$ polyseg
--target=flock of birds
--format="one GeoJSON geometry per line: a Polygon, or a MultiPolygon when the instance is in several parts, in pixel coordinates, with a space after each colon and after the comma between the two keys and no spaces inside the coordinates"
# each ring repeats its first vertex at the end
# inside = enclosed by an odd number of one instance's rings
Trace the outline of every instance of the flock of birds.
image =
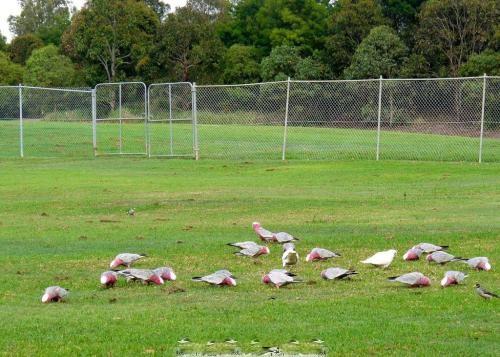
{"type": "MultiPolygon", "coordinates": [[[[142,269],[130,268],[135,262],[145,257],[146,254],[120,253],[110,263],[110,270],[102,273],[100,279],[102,286],[108,288],[113,287],[117,282],[119,277],[125,278],[127,282],[139,281],[145,284],[163,285],[165,281],[174,281],[177,277],[172,267],[161,267],[154,269],[142,269]],[[122,266],[127,269],[117,270],[122,266]]],[[[283,249],[282,260],[282,268],[272,270],[262,277],[262,282],[279,288],[291,284],[304,282],[297,275],[289,270],[299,263],[299,255],[295,248],[295,242],[300,239],[286,232],[274,233],[262,227],[257,221],[252,224],[255,233],[264,243],[275,243],[282,244],[283,249]]],[[[455,256],[445,251],[449,246],[441,246],[428,243],[421,243],[412,247],[402,257],[406,261],[418,260],[423,254],[427,254],[426,261],[443,265],[450,262],[457,261],[465,262],[472,269],[488,271],[492,268],[487,257],[475,257],[469,259],[455,256]]],[[[236,278],[229,270],[219,270],[209,275],[193,277],[193,281],[222,286],[237,286],[236,278]]],[[[227,245],[238,248],[236,255],[256,258],[270,253],[269,247],[252,241],[230,243],[227,245]]],[[[398,282],[413,287],[425,287],[431,284],[430,278],[419,272],[410,272],[406,274],[387,278],[392,282],[398,282]]],[[[379,252],[360,262],[377,267],[388,268],[396,256],[397,250],[392,249],[379,252]]],[[[340,267],[331,267],[321,271],[321,278],[328,280],[345,279],[357,274],[355,270],[347,269],[340,267]]],[[[51,286],[46,289],[42,299],[43,303],[64,301],[68,295],[69,290],[59,286],[51,286]]],[[[307,262],[328,260],[333,258],[340,257],[339,253],[317,247],[312,249],[306,257],[307,262]]],[[[462,283],[468,275],[463,272],[452,270],[446,271],[440,283],[444,287],[462,283]]],[[[498,298],[497,294],[491,292],[476,284],[475,286],[477,294],[485,299],[498,298]]]]}

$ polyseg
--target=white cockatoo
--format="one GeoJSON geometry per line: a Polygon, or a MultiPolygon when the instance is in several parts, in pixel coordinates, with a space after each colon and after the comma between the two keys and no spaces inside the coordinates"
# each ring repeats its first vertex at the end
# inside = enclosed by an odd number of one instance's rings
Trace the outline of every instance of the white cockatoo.
{"type": "Polygon", "coordinates": [[[298,263],[299,257],[298,253],[296,252],[295,247],[293,243],[285,243],[283,247],[284,249],[282,257],[282,263],[283,267],[285,267],[295,265],[298,263]]]}
{"type": "Polygon", "coordinates": [[[374,265],[374,266],[386,268],[391,264],[397,252],[394,248],[389,250],[375,253],[374,255],[362,261],[361,262],[361,263],[374,265]]]}

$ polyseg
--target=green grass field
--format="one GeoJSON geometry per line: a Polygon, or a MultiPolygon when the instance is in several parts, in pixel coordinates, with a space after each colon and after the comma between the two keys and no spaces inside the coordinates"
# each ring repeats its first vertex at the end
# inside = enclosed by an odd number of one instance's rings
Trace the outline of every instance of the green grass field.
{"type": "MultiPolygon", "coordinates": [[[[282,159],[283,126],[209,125],[203,124],[198,127],[199,139],[200,157],[207,159],[282,159]]],[[[374,159],[376,155],[376,130],[305,127],[297,127],[290,126],[288,130],[286,159],[326,159],[374,159]]],[[[388,160],[478,161],[479,152],[479,137],[453,136],[381,130],[380,159],[388,160]]],[[[24,124],[24,149],[25,157],[64,157],[89,158],[93,156],[92,143],[92,129],[90,123],[55,122],[26,120],[24,124]]],[[[174,124],[170,130],[168,123],[150,125],[151,155],[193,155],[193,141],[192,126],[187,124],[174,124]],[[170,142],[171,129],[173,140],[172,152],[170,142]]],[[[99,122],[97,130],[97,145],[99,154],[115,154],[120,152],[119,134],[120,126],[115,122],[99,122]]],[[[145,141],[146,131],[144,124],[123,124],[122,129],[122,153],[146,153],[145,141]]],[[[0,126],[0,157],[15,157],[19,155],[19,124],[15,121],[1,121],[0,126]]],[[[483,146],[483,162],[500,162],[500,139],[494,137],[486,131],[483,146]]]]}
{"type": "Polygon", "coordinates": [[[325,340],[331,355],[498,355],[500,326],[499,299],[487,302],[474,294],[474,283],[479,282],[493,291],[500,292],[500,190],[500,164],[372,161],[303,162],[148,160],[140,158],[99,158],[95,159],[1,159],[0,164],[0,321],[0,353],[4,355],[171,355],[178,339],[185,336],[198,343],[232,337],[244,344],[255,338],[266,345],[283,344],[293,338],[303,342],[317,337],[325,340]],[[256,261],[234,256],[227,242],[256,239],[250,225],[256,219],[272,230],[284,230],[303,238],[297,245],[302,258],[315,245],[340,251],[342,257],[330,262],[302,263],[295,270],[307,283],[277,290],[259,283],[263,273],[280,265],[281,247],[271,245],[271,254],[256,261]],[[115,289],[104,290],[99,287],[99,276],[117,252],[145,252],[150,256],[135,266],[143,268],[169,264],[175,268],[179,280],[158,286],[119,283],[115,289]],[[490,272],[474,272],[458,261],[442,268],[423,261],[403,262],[401,256],[409,246],[423,241],[450,245],[452,254],[463,256],[488,256],[494,268],[490,272]],[[208,287],[188,280],[194,275],[207,273],[227,267],[239,278],[236,288],[208,287]],[[387,282],[385,277],[418,270],[432,278],[432,287],[412,290],[387,282]],[[358,262],[376,251],[393,248],[399,251],[393,265],[385,271],[364,266],[358,262]],[[351,281],[327,282],[318,277],[321,270],[330,266],[353,267],[361,273],[351,281]],[[56,284],[71,289],[67,303],[44,305],[39,301],[45,287],[56,284]],[[469,272],[465,285],[441,289],[438,282],[447,269],[469,272]],[[136,207],[136,217],[125,214],[129,207],[136,207]]]}

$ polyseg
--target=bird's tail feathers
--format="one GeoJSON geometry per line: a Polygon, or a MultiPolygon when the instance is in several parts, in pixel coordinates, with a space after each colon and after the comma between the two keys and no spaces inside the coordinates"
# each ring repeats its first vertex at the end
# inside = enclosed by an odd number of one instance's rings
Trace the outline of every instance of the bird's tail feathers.
{"type": "Polygon", "coordinates": [[[193,281],[197,281],[198,282],[202,281],[202,277],[192,277],[191,281],[192,280],[193,281]]]}

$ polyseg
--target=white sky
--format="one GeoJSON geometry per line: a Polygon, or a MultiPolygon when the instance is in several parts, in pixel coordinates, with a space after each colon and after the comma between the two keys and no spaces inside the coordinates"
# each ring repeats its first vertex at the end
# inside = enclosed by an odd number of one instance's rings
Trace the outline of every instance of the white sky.
{"type": "MultiPolygon", "coordinates": [[[[0,31],[3,36],[7,37],[8,43],[11,39],[12,35],[9,30],[9,26],[7,20],[10,15],[19,15],[20,11],[21,11],[17,0],[0,0],[0,31]]],[[[169,4],[172,10],[173,10],[177,7],[185,5],[186,0],[161,0],[164,2],[169,4]]],[[[69,0],[79,9],[87,0],[69,0]]]]}

